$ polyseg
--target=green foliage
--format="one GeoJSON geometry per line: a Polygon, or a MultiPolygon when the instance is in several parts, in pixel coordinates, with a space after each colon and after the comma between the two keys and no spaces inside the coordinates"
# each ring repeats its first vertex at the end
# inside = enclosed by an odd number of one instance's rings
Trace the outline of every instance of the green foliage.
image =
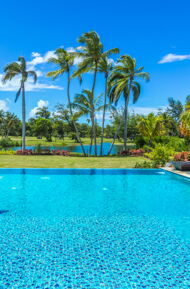
{"type": "Polygon", "coordinates": [[[42,147],[40,143],[39,142],[36,146],[35,151],[35,153],[40,154],[42,153],[42,147]]]}
{"type": "Polygon", "coordinates": [[[143,162],[137,162],[134,167],[137,168],[149,168],[147,169],[152,168],[157,168],[158,166],[155,162],[145,161],[143,162]]]}
{"type": "Polygon", "coordinates": [[[51,141],[52,133],[52,123],[50,119],[40,118],[39,118],[35,120],[33,129],[34,133],[37,137],[46,137],[47,141],[51,141]]]}
{"type": "Polygon", "coordinates": [[[16,151],[10,150],[0,150],[0,155],[15,155],[16,153],[16,151]]]}
{"type": "Polygon", "coordinates": [[[18,146],[20,145],[18,142],[14,141],[9,138],[1,138],[0,141],[0,147],[5,148],[9,147],[18,146]]]}
{"type": "Polygon", "coordinates": [[[170,159],[172,155],[173,157],[175,150],[167,145],[165,146],[161,144],[157,144],[152,150],[150,153],[146,153],[145,155],[155,162],[156,165],[159,165],[164,166],[170,159]]]}

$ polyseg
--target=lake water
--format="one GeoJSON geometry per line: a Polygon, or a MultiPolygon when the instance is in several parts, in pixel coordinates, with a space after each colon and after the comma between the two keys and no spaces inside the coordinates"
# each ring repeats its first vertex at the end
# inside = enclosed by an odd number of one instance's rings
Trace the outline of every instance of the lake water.
{"type": "MultiPolygon", "coordinates": [[[[58,147],[50,146],[42,146],[42,149],[59,150],[64,150],[69,151],[75,153],[82,153],[82,150],[80,145],[75,145],[71,146],[71,145],[69,146],[62,146],[58,147]]],[[[120,145],[114,145],[112,150],[111,154],[115,154],[119,153],[122,149],[122,146],[120,145]]],[[[108,151],[109,151],[111,144],[112,143],[104,143],[103,146],[103,155],[107,155],[108,151]]],[[[85,152],[88,154],[90,149],[90,145],[84,145],[85,152]]],[[[19,147],[12,147],[8,149],[15,150],[19,150],[21,149],[20,145],[19,147]]],[[[37,147],[35,146],[26,146],[26,149],[31,149],[33,150],[37,147]]],[[[100,146],[98,143],[97,148],[97,153],[100,154],[100,146]]],[[[92,156],[94,153],[94,146],[92,146],[92,156]]]]}

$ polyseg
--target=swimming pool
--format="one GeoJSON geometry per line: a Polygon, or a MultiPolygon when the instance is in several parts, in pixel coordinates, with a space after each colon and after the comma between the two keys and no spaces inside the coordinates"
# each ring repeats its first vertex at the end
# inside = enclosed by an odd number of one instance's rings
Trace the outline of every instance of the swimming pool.
{"type": "Polygon", "coordinates": [[[162,170],[78,169],[0,169],[0,289],[8,288],[38,288],[43,289],[66,288],[160,288],[190,288],[190,179],[184,178],[162,170]]]}

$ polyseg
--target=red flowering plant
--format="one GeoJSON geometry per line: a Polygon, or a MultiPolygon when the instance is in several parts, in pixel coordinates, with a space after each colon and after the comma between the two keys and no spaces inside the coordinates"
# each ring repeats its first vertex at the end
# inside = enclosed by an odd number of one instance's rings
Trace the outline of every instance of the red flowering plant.
{"type": "Polygon", "coordinates": [[[69,156],[70,154],[70,152],[65,150],[52,150],[52,154],[55,155],[69,156]]]}
{"type": "Polygon", "coordinates": [[[18,150],[16,151],[16,155],[32,155],[33,154],[32,150],[26,149],[24,151],[22,150],[18,150]]]}
{"type": "Polygon", "coordinates": [[[190,152],[181,152],[175,155],[174,156],[174,161],[177,161],[175,162],[180,161],[190,161],[190,152]]]}
{"type": "Polygon", "coordinates": [[[143,156],[144,152],[144,150],[142,149],[131,149],[130,151],[129,149],[129,154],[132,156],[143,156]]]}

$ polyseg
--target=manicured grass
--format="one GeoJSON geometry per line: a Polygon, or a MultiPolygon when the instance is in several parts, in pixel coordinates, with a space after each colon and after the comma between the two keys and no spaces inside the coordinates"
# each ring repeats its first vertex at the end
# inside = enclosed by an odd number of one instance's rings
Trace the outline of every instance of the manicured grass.
{"type": "MultiPolygon", "coordinates": [[[[77,143],[73,140],[67,137],[64,138],[64,140],[61,140],[53,137],[52,140],[52,142],[47,142],[45,138],[41,139],[37,139],[36,137],[26,137],[26,145],[29,146],[34,146],[38,144],[40,144],[43,146],[56,146],[79,145],[78,143],[77,143]]],[[[90,144],[90,139],[88,138],[82,138],[83,144],[90,144]]],[[[12,139],[19,142],[21,145],[21,138],[20,136],[18,137],[11,137],[11,139],[12,139]]],[[[112,139],[106,139],[103,141],[111,143],[112,141],[112,139]]],[[[122,142],[116,140],[115,144],[122,145],[122,142]]],[[[100,143],[100,138],[97,138],[97,143],[100,143]]],[[[129,143],[130,146],[134,144],[130,143],[129,143]]]]}
{"type": "Polygon", "coordinates": [[[0,167],[3,168],[134,168],[136,162],[142,162],[147,159],[140,157],[93,157],[89,158],[81,157],[74,157],[52,156],[31,156],[9,155],[0,155],[0,167]]]}

